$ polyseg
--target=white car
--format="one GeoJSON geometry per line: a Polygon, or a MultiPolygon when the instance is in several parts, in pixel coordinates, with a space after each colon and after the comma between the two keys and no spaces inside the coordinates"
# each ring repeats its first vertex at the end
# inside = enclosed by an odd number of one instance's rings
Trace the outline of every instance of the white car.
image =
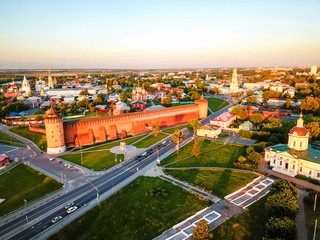
{"type": "Polygon", "coordinates": [[[63,218],[61,217],[63,216],[58,216],[54,218],[54,220],[53,218],[51,222],[54,223],[55,223],[63,218]]]}
{"type": "Polygon", "coordinates": [[[67,211],[68,215],[69,214],[77,210],[79,208],[76,206],[72,206],[74,207],[70,207],[67,211]]]}
{"type": "Polygon", "coordinates": [[[55,160],[55,157],[51,157],[47,160],[51,161],[55,160]]]}

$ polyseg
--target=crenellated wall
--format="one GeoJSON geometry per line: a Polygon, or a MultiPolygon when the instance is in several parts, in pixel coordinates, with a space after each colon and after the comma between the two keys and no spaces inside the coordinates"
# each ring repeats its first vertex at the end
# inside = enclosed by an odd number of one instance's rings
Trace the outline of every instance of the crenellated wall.
{"type": "Polygon", "coordinates": [[[69,121],[65,121],[63,125],[66,147],[73,146],[86,145],[105,141],[108,139],[115,139],[121,136],[136,134],[149,131],[151,126],[152,122],[159,121],[161,127],[166,127],[187,122],[192,119],[197,119],[207,117],[207,108],[208,104],[207,100],[200,99],[194,104],[186,105],[162,109],[156,110],[133,113],[121,114],[123,115],[95,117],[69,121]]]}
{"type": "Polygon", "coordinates": [[[29,131],[35,132],[39,133],[46,134],[46,130],[42,128],[39,127],[39,125],[31,125],[30,123],[29,127],[29,131]]]}

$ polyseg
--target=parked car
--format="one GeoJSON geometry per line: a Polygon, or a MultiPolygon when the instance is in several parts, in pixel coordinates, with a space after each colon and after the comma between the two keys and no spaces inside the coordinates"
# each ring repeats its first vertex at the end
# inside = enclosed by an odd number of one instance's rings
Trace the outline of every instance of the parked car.
{"type": "Polygon", "coordinates": [[[62,160],[58,160],[58,164],[61,164],[63,161],[62,160]]]}
{"type": "Polygon", "coordinates": [[[146,156],[147,154],[147,152],[144,152],[140,155],[142,156],[146,156]]]}
{"type": "Polygon", "coordinates": [[[68,208],[67,213],[69,214],[77,210],[79,208],[77,206],[73,206],[73,207],[68,208]]]}
{"type": "Polygon", "coordinates": [[[75,205],[73,204],[75,203],[72,202],[68,203],[66,206],[65,204],[65,209],[69,209],[71,207],[75,205]]]}
{"type": "Polygon", "coordinates": [[[54,223],[55,223],[63,218],[61,217],[63,216],[58,216],[54,218],[54,220],[53,218],[51,222],[54,223]]]}
{"type": "Polygon", "coordinates": [[[64,164],[64,167],[67,167],[68,165],[68,163],[66,161],[64,164]]]}
{"type": "Polygon", "coordinates": [[[55,157],[51,157],[47,160],[51,161],[55,160],[55,157]]]}

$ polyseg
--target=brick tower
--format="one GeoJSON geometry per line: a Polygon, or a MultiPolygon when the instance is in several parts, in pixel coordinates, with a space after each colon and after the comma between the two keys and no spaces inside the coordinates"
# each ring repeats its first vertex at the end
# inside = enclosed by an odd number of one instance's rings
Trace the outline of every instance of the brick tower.
{"type": "Polygon", "coordinates": [[[45,126],[47,139],[47,153],[50,154],[57,154],[66,151],[66,149],[64,137],[64,133],[62,117],[57,114],[52,107],[46,112],[45,122],[45,126]]]}
{"type": "Polygon", "coordinates": [[[203,94],[200,99],[196,100],[195,103],[198,104],[199,115],[200,119],[206,118],[207,117],[208,107],[208,102],[205,98],[204,100],[203,94]]]}

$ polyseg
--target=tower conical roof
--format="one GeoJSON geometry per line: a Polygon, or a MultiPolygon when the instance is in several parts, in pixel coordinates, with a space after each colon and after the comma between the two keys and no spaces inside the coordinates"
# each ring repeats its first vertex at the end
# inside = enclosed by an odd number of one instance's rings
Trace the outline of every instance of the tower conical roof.
{"type": "Polygon", "coordinates": [[[46,113],[46,116],[49,117],[57,117],[57,115],[55,111],[52,106],[52,104],[50,108],[46,113]]]}

